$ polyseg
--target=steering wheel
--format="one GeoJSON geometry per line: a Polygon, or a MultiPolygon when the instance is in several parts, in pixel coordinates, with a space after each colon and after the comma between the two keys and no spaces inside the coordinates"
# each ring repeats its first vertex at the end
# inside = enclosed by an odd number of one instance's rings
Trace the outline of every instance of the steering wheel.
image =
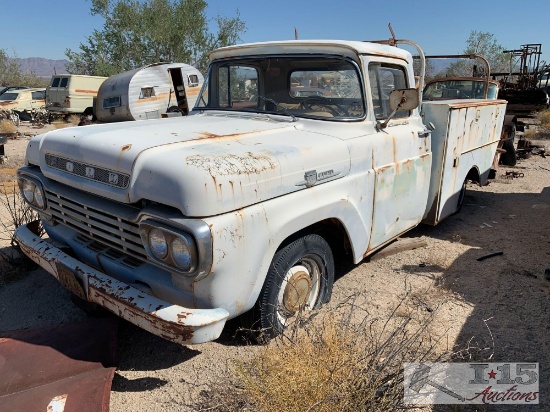
{"type": "Polygon", "coordinates": [[[348,110],[342,106],[331,101],[327,101],[324,97],[312,97],[304,99],[300,103],[300,109],[313,110],[313,106],[318,106],[326,108],[334,117],[349,116],[348,110]]]}

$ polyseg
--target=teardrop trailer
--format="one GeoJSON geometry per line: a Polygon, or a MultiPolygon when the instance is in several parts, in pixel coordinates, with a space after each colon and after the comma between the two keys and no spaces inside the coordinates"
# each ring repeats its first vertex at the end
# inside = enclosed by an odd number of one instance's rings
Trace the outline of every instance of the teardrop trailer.
{"type": "Polygon", "coordinates": [[[184,344],[205,342],[218,338],[227,319],[247,313],[246,318],[267,336],[276,336],[298,309],[316,309],[330,299],[334,277],[334,252],[347,246],[356,264],[422,222],[436,224],[460,208],[466,178],[485,184],[498,143],[507,102],[499,100],[463,100],[422,101],[423,69],[419,89],[415,89],[412,54],[394,45],[415,43],[404,40],[391,40],[386,44],[352,41],[294,41],[234,45],[212,52],[209,71],[191,116],[64,129],[35,137],[29,142],[25,166],[18,171],[18,183],[28,204],[39,212],[47,237],[39,237],[24,225],[15,234],[23,251],[81,299],[92,302],[165,339],[184,344]],[[304,89],[324,90],[312,97],[297,92],[304,89]]]}
{"type": "Polygon", "coordinates": [[[193,66],[182,63],[155,63],[136,69],[117,74],[108,78],[99,89],[94,112],[99,122],[117,122],[122,121],[155,119],[172,115],[179,116],[188,114],[194,105],[204,80],[203,75],[193,66]]]}

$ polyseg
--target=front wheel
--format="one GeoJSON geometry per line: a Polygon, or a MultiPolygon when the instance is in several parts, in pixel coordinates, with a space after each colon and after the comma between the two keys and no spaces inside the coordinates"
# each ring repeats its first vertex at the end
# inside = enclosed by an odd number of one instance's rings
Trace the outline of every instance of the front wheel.
{"type": "Polygon", "coordinates": [[[292,242],[281,249],[275,254],[269,269],[266,280],[253,311],[253,328],[258,329],[262,337],[273,338],[281,333],[294,315],[303,310],[308,311],[319,308],[323,304],[330,300],[334,278],[334,262],[332,252],[327,242],[320,235],[307,235],[292,242]]]}

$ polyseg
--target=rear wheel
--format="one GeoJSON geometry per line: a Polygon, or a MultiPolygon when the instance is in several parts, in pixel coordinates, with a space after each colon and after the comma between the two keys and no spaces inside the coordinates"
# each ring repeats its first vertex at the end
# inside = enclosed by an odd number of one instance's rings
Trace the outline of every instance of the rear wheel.
{"type": "Polygon", "coordinates": [[[252,328],[259,331],[262,338],[272,338],[280,334],[296,314],[302,311],[308,311],[319,308],[323,304],[330,300],[334,278],[334,264],[332,252],[329,245],[320,235],[308,235],[294,241],[281,249],[275,255],[270,266],[266,280],[256,304],[249,319],[252,323],[252,328]]]}

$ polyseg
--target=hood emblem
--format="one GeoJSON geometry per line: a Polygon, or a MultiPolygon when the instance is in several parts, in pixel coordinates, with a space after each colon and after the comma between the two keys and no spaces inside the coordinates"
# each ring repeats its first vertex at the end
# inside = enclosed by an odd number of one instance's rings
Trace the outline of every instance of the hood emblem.
{"type": "Polygon", "coordinates": [[[111,170],[80,162],[48,153],[45,156],[46,165],[54,169],[91,180],[100,183],[119,188],[127,188],[129,183],[129,175],[121,173],[111,170]]]}
{"type": "Polygon", "coordinates": [[[296,184],[296,186],[302,186],[311,187],[315,185],[319,181],[326,180],[339,175],[341,172],[336,172],[332,169],[331,169],[317,173],[317,171],[315,170],[305,172],[304,177],[305,180],[296,184]]]}

